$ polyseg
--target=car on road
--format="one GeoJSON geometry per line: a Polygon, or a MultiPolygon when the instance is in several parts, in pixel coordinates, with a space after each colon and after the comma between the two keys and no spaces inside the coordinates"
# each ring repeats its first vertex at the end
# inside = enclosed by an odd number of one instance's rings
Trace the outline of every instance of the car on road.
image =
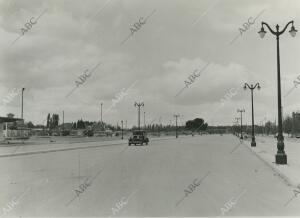
{"type": "Polygon", "coordinates": [[[147,146],[149,142],[149,137],[148,139],[146,131],[142,130],[135,130],[132,135],[129,139],[128,145],[131,146],[131,144],[135,144],[134,145],[138,144],[143,145],[145,143],[147,146]]]}

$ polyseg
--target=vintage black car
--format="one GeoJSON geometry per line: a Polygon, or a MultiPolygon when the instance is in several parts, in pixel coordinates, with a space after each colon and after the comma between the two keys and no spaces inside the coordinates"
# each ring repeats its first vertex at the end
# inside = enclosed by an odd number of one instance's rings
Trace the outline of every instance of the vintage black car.
{"type": "Polygon", "coordinates": [[[131,144],[135,144],[134,145],[138,144],[143,145],[145,143],[147,146],[149,142],[149,140],[145,131],[141,130],[135,130],[132,135],[129,139],[128,145],[131,146],[131,144]]]}

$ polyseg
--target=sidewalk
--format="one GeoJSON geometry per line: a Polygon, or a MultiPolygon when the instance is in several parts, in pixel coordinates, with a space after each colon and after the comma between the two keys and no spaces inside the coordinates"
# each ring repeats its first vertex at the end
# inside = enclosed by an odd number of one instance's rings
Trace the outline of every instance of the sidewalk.
{"type": "Polygon", "coordinates": [[[281,177],[288,186],[292,186],[295,188],[300,186],[300,139],[290,138],[285,137],[285,151],[287,155],[287,165],[279,165],[275,163],[275,155],[277,152],[277,139],[272,136],[256,136],[256,147],[251,147],[251,138],[244,141],[244,143],[247,147],[249,149],[260,159],[268,165],[275,171],[275,175],[281,177]]]}

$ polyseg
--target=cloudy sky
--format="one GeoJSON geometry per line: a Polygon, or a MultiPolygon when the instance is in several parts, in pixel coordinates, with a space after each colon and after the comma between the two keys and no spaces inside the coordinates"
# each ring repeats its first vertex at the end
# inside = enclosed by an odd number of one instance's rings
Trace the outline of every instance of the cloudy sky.
{"type": "MultiPolygon", "coordinates": [[[[174,114],[181,114],[180,123],[200,116],[210,124],[231,124],[237,116],[237,108],[245,108],[245,122],[251,124],[251,105],[250,91],[241,89],[244,83],[261,83],[261,90],[254,91],[255,109],[255,118],[258,123],[265,118],[274,121],[277,113],[276,52],[276,39],[269,31],[262,40],[257,33],[260,29],[262,20],[269,23],[273,29],[277,23],[283,28],[290,20],[294,20],[296,29],[300,29],[300,1],[264,0],[142,0],[50,0],[46,1],[36,0],[1,0],[0,7],[0,84],[0,117],[10,112],[20,118],[21,108],[21,88],[25,86],[24,97],[24,119],[38,124],[43,123],[48,113],[65,113],[65,122],[70,122],[81,118],[85,120],[100,120],[100,103],[103,102],[103,120],[116,125],[122,119],[128,121],[128,127],[137,123],[137,110],[134,106],[134,102],[145,102],[146,122],[174,123],[174,114]],[[80,81],[78,77],[88,72],[89,77],[77,87],[75,81],[80,81]],[[189,76],[196,72],[198,76],[185,88],[189,76]],[[131,30],[139,20],[142,24],[135,31],[131,30]],[[242,25],[251,22],[247,29],[242,25]],[[33,24],[25,26],[31,20],[33,24]]],[[[290,26],[280,39],[283,112],[287,114],[300,109],[299,95],[300,88],[294,88],[288,96],[284,96],[294,85],[293,81],[300,75],[300,35],[293,38],[289,35],[290,26]]]]}

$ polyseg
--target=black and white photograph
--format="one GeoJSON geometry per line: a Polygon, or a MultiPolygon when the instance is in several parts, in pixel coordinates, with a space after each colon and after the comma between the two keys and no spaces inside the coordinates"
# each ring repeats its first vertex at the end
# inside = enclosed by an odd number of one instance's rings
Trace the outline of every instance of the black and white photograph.
{"type": "Polygon", "coordinates": [[[0,217],[228,217],[300,217],[300,72],[300,0],[0,0],[0,217]]]}

